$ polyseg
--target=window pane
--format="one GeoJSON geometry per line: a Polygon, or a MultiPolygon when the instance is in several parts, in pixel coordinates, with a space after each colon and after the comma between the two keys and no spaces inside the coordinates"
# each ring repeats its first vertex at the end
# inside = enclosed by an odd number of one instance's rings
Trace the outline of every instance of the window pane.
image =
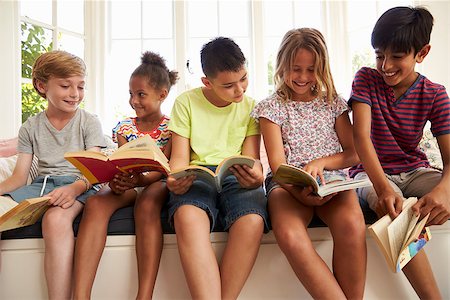
{"type": "Polygon", "coordinates": [[[349,1],[347,4],[347,15],[349,16],[347,20],[349,30],[355,30],[364,27],[371,27],[375,24],[376,18],[376,1],[371,2],[367,1],[349,1]]]}
{"type": "Polygon", "coordinates": [[[172,38],[173,34],[173,5],[171,1],[144,1],[143,4],[143,21],[142,19],[143,27],[143,38],[172,38]]]}
{"type": "Polygon", "coordinates": [[[111,25],[112,29],[112,39],[118,39],[122,38],[124,39],[141,38],[141,5],[140,1],[111,1],[111,10],[112,20],[111,25]]]}
{"type": "Polygon", "coordinates": [[[151,39],[153,40],[144,40],[143,44],[143,48],[142,52],[147,51],[151,51],[159,54],[166,60],[166,64],[171,71],[174,68],[175,64],[174,56],[175,54],[174,52],[173,39],[161,40],[151,39]]]}
{"type": "Polygon", "coordinates": [[[189,71],[186,78],[187,88],[191,88],[196,87],[202,85],[200,77],[204,76],[201,66],[200,55],[200,51],[203,45],[211,40],[208,38],[189,38],[189,44],[187,58],[189,61],[189,71]]]}
{"type": "Polygon", "coordinates": [[[190,1],[186,3],[188,7],[187,20],[188,24],[189,36],[193,38],[209,36],[216,36],[218,32],[217,3],[216,1],[190,1]]]}
{"type": "Polygon", "coordinates": [[[57,10],[58,26],[59,26],[65,29],[79,33],[84,33],[84,1],[63,1],[59,0],[57,4],[57,10]]]}
{"type": "Polygon", "coordinates": [[[25,16],[35,20],[49,24],[52,24],[52,0],[38,0],[34,1],[27,0],[29,1],[20,1],[20,12],[21,16],[25,16]]]}
{"type": "Polygon", "coordinates": [[[249,35],[250,13],[250,1],[220,1],[219,4],[219,31],[220,35],[225,36],[235,36],[233,37],[243,36],[247,37],[249,35]]]}
{"type": "Polygon", "coordinates": [[[58,49],[64,50],[69,52],[80,57],[80,58],[84,58],[84,43],[83,39],[66,34],[61,34],[61,36],[58,42],[58,49]]]}
{"type": "Polygon", "coordinates": [[[21,40],[22,71],[22,78],[31,78],[32,67],[36,59],[39,55],[52,49],[52,31],[41,27],[36,25],[33,25],[28,23],[22,22],[21,27],[22,31],[21,40]]]}
{"type": "Polygon", "coordinates": [[[104,127],[106,132],[110,131],[112,127],[116,125],[117,121],[122,119],[127,116],[132,116],[134,113],[128,102],[129,98],[129,79],[131,74],[140,63],[141,53],[141,44],[140,40],[134,40],[130,41],[113,41],[111,45],[111,55],[109,59],[110,63],[107,64],[105,87],[107,105],[110,107],[111,114],[107,115],[108,120],[104,120],[104,127]]]}
{"type": "Polygon", "coordinates": [[[293,28],[293,7],[291,1],[276,1],[272,0],[263,2],[264,7],[265,33],[266,36],[282,36],[287,31],[293,28]]]}
{"type": "Polygon", "coordinates": [[[297,1],[294,3],[295,21],[295,27],[308,27],[315,28],[322,31],[322,27],[321,8],[322,4],[321,1],[297,1]]]}

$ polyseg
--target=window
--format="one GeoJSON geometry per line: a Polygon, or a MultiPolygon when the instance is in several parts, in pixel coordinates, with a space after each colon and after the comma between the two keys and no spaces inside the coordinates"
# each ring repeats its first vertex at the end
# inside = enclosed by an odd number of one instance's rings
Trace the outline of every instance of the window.
{"type": "Polygon", "coordinates": [[[84,1],[66,1],[63,5],[59,5],[63,1],[55,1],[47,0],[45,1],[20,1],[21,30],[22,84],[22,123],[29,117],[45,109],[47,102],[36,93],[31,82],[31,73],[34,62],[39,55],[45,52],[55,49],[66,50],[84,59],[84,1]]]}

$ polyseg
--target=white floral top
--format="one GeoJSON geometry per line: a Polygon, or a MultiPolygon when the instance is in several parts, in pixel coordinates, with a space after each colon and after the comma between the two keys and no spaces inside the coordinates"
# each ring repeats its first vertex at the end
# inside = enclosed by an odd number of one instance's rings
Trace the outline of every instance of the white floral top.
{"type": "Polygon", "coordinates": [[[336,118],[349,109],[345,99],[339,96],[331,103],[327,103],[324,99],[317,98],[309,102],[282,100],[278,95],[274,94],[258,103],[251,114],[254,118],[265,118],[274,123],[280,126],[285,154],[287,163],[298,167],[302,167],[311,161],[318,158],[335,154],[341,152],[342,150],[335,128],[335,124],[336,118]]]}

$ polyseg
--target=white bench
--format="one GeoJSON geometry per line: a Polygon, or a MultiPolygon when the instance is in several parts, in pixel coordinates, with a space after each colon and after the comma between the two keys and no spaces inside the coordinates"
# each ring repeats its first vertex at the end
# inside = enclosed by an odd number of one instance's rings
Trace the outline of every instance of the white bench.
{"type": "MultiPolygon", "coordinates": [[[[44,244],[42,239],[14,239],[1,241],[0,299],[10,300],[19,299],[47,299],[47,293],[43,269],[44,244]]],[[[272,232],[264,235],[256,263],[238,299],[309,299],[310,297],[295,276],[283,253],[279,249],[272,232]]],[[[122,236],[109,236],[99,268],[94,286],[93,299],[135,299],[137,288],[137,273],[135,253],[135,238],[132,234],[122,236]]],[[[395,274],[390,272],[373,239],[368,236],[368,263],[365,299],[417,299],[416,295],[403,274],[395,274]]],[[[163,252],[153,299],[189,299],[190,295],[185,281],[177,250],[176,238],[175,234],[165,234],[163,252]]],[[[450,299],[450,221],[445,224],[432,227],[432,239],[424,248],[428,255],[444,299],[450,299]]],[[[333,241],[327,227],[308,228],[317,250],[330,267],[333,241]]],[[[218,258],[222,255],[227,236],[227,233],[211,233],[211,239],[218,258]]]]}

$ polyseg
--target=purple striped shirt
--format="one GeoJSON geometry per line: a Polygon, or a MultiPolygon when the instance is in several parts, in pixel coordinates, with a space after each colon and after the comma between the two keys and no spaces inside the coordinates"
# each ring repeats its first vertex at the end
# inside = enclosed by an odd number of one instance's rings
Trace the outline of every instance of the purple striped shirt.
{"type": "MultiPolygon", "coordinates": [[[[351,98],[348,102],[350,107],[354,101],[365,103],[371,106],[371,138],[380,162],[385,173],[392,175],[410,171],[422,167],[431,167],[425,155],[418,146],[422,136],[424,127],[427,121],[431,121],[431,130],[434,136],[450,134],[450,100],[444,86],[432,82],[424,76],[419,74],[418,78],[412,85],[399,99],[395,99],[393,89],[385,83],[382,77],[377,70],[364,67],[356,73],[352,86],[351,98]]],[[[350,169],[350,177],[364,170],[361,164],[350,169]]]]}

